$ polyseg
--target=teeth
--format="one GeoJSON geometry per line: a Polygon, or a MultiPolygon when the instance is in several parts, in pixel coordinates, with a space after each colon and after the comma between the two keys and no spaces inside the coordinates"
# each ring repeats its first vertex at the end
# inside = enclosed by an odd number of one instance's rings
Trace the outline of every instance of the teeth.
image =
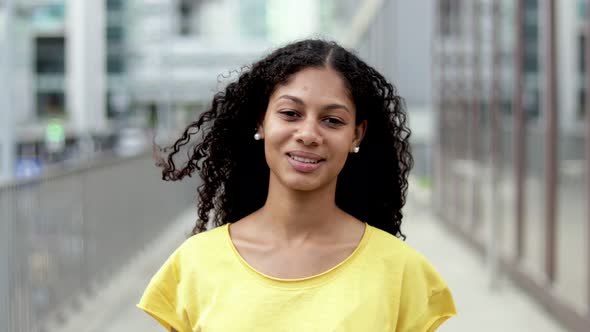
{"type": "Polygon", "coordinates": [[[314,164],[320,162],[317,160],[310,159],[294,156],[290,156],[292,159],[297,161],[305,163],[309,163],[314,164]]]}

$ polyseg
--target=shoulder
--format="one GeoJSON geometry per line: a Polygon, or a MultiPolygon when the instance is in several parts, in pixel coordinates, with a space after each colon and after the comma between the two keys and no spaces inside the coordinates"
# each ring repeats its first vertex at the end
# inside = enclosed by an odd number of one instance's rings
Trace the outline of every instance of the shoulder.
{"type": "Polygon", "coordinates": [[[397,262],[408,259],[412,260],[419,259],[420,254],[403,240],[385,231],[369,225],[371,231],[370,238],[370,245],[373,250],[379,251],[380,255],[384,259],[393,259],[397,262]]]}
{"type": "Polygon", "coordinates": [[[431,263],[418,251],[402,240],[384,231],[373,228],[372,241],[374,250],[373,254],[383,260],[387,261],[391,269],[398,272],[395,284],[396,292],[396,300],[398,304],[398,322],[396,330],[405,331],[433,331],[448,318],[456,314],[456,309],[452,295],[446,282],[431,263]]]}
{"type": "Polygon", "coordinates": [[[447,287],[446,283],[435,268],[425,256],[406,242],[378,228],[372,227],[371,241],[371,246],[374,254],[379,256],[383,260],[389,262],[403,273],[403,284],[410,287],[417,286],[425,286],[434,290],[439,289],[443,289],[447,287]]]}
{"type": "Polygon", "coordinates": [[[211,271],[215,272],[213,278],[229,274],[220,270],[228,264],[218,264],[219,260],[228,256],[228,250],[222,250],[227,243],[224,235],[227,227],[221,226],[214,229],[192,236],[184,241],[168,258],[151,279],[137,307],[144,310],[154,317],[169,331],[172,327],[179,331],[190,331],[191,322],[185,312],[198,313],[198,308],[195,296],[206,278],[211,278],[211,271]]]}
{"type": "Polygon", "coordinates": [[[180,248],[184,249],[195,248],[207,247],[213,245],[217,245],[222,241],[226,240],[227,228],[227,224],[225,224],[214,228],[194,235],[189,238],[182,244],[180,248]]]}
{"type": "Polygon", "coordinates": [[[178,265],[191,264],[197,262],[205,262],[222,251],[223,247],[227,245],[227,239],[226,235],[227,231],[227,225],[223,225],[192,236],[184,241],[175,251],[172,256],[178,265]]]}

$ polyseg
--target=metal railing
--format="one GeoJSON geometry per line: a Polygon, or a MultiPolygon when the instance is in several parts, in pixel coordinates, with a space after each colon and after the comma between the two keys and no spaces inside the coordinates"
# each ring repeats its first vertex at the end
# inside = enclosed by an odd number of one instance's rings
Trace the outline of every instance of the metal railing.
{"type": "MultiPolygon", "coordinates": [[[[563,116],[573,116],[563,99],[558,105],[558,88],[567,78],[557,76],[557,57],[580,53],[556,47],[556,4],[563,5],[558,12],[576,11],[573,2],[546,1],[543,6],[528,8],[538,2],[482,0],[472,1],[441,0],[438,5],[436,15],[437,25],[434,47],[434,68],[436,72],[438,112],[434,203],[438,213],[453,232],[459,234],[486,258],[490,271],[490,284],[494,289],[505,272],[567,326],[576,331],[586,331],[590,323],[590,217],[588,209],[590,196],[590,162],[588,156],[590,145],[590,110],[578,120],[586,122],[587,129],[557,125],[563,116]],[[543,64],[537,68],[530,62],[541,57],[534,47],[527,47],[538,34],[544,41],[538,51],[543,53],[543,64]],[[530,76],[544,81],[535,82],[525,79],[532,69],[546,74],[530,76]],[[543,92],[538,99],[530,91],[543,86],[543,92]],[[507,85],[513,91],[502,91],[507,85]],[[539,15],[524,15],[528,11],[539,15]],[[527,20],[540,20],[533,24],[527,20]]],[[[589,69],[589,58],[580,60],[589,69]]],[[[570,35],[573,41],[581,35],[570,35]]],[[[590,84],[586,84],[585,90],[590,92],[590,84]]],[[[585,42],[590,42],[587,31],[585,42]]]]}
{"type": "Polygon", "coordinates": [[[197,181],[188,180],[177,183],[164,183],[150,155],[144,154],[135,157],[124,159],[108,157],[88,165],[35,180],[10,184],[0,187],[0,306],[0,331],[40,331],[46,321],[64,319],[62,310],[75,308],[81,296],[89,295],[115,271],[121,267],[172,221],[195,202],[197,181]]]}

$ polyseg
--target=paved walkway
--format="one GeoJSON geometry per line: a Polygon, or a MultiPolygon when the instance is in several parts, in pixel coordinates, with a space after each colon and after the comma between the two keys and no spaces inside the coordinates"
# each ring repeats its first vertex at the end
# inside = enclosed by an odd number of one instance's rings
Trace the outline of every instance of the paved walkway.
{"type": "Polygon", "coordinates": [[[430,260],[447,282],[452,291],[459,315],[452,318],[440,327],[439,331],[468,332],[466,331],[491,332],[527,331],[546,332],[569,331],[551,317],[547,312],[522,290],[516,286],[506,277],[502,279],[498,288],[494,291],[490,290],[488,270],[481,257],[453,235],[425,208],[429,199],[416,192],[410,197],[404,217],[402,229],[408,237],[406,241],[430,260]]]}
{"type": "MultiPolygon", "coordinates": [[[[488,287],[487,270],[478,256],[437,223],[436,219],[423,207],[424,197],[417,193],[410,197],[405,213],[403,231],[408,237],[407,241],[426,256],[446,279],[454,295],[459,314],[444,324],[438,331],[470,331],[486,332],[532,331],[541,332],[567,331],[552,319],[528,296],[505,279],[499,290],[491,292],[488,287]]],[[[80,312],[64,326],[56,327],[51,331],[74,332],[164,331],[153,319],[136,308],[135,305],[151,276],[173,250],[185,239],[194,217],[191,211],[187,211],[159,238],[155,240],[150,250],[142,253],[104,288],[98,297],[88,300],[80,312]]]]}

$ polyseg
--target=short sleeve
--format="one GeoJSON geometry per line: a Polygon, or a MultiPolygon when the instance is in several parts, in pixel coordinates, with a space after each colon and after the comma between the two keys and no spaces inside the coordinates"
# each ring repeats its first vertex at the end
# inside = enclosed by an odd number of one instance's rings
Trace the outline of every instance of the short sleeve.
{"type": "Polygon", "coordinates": [[[169,331],[173,328],[179,332],[192,332],[186,311],[182,304],[182,294],[178,275],[180,260],[180,254],[178,248],[166,261],[163,265],[152,278],[144,292],[137,306],[153,317],[164,327],[169,331]]]}
{"type": "Polygon", "coordinates": [[[397,332],[429,332],[434,331],[444,322],[449,318],[457,314],[453,298],[449,288],[443,279],[435,269],[424,257],[417,253],[412,254],[414,255],[409,255],[405,265],[401,291],[400,305],[398,317],[397,332]]]}

